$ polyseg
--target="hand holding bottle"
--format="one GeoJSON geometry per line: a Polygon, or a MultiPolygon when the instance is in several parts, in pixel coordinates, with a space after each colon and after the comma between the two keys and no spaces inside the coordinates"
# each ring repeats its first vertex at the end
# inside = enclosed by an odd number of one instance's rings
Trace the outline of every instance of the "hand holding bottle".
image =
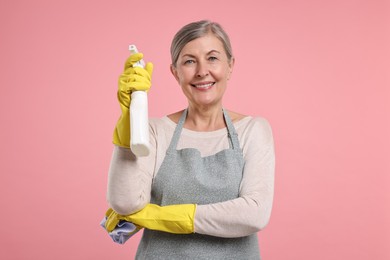
{"type": "Polygon", "coordinates": [[[151,78],[153,70],[153,64],[149,62],[145,64],[145,68],[133,66],[143,58],[143,53],[136,53],[129,56],[125,64],[123,73],[119,77],[117,97],[120,105],[121,111],[121,115],[116,125],[113,136],[113,143],[120,146],[130,148],[130,114],[129,109],[131,102],[131,96],[132,92],[137,91],[148,91],[151,86],[151,78]]]}

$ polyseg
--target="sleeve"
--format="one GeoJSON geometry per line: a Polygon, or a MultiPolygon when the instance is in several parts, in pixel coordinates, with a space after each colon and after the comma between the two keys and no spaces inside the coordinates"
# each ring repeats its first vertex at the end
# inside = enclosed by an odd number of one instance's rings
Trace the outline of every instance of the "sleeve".
{"type": "Polygon", "coordinates": [[[243,132],[240,141],[244,155],[245,165],[243,173],[243,177],[240,188],[240,196],[236,199],[213,204],[203,205],[198,205],[196,210],[194,224],[196,233],[222,237],[240,237],[249,235],[257,232],[265,227],[268,223],[270,218],[273,200],[275,160],[273,139],[271,127],[265,119],[259,118],[255,118],[252,123],[243,132]]]}
{"type": "Polygon", "coordinates": [[[155,132],[152,126],[150,126],[150,154],[145,157],[136,157],[129,148],[120,147],[115,145],[113,151],[108,174],[107,201],[110,207],[119,214],[126,215],[133,213],[142,209],[146,204],[150,202],[151,187],[156,159],[156,137],[155,132]]]}

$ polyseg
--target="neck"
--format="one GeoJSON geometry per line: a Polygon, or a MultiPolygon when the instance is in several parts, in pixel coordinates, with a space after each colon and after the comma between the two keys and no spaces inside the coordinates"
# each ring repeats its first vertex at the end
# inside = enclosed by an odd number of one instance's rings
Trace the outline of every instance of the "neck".
{"type": "Polygon", "coordinates": [[[189,105],[188,110],[186,121],[184,126],[188,129],[198,131],[212,131],[220,129],[226,127],[223,115],[222,106],[217,106],[212,108],[208,107],[208,108],[189,105]]]}

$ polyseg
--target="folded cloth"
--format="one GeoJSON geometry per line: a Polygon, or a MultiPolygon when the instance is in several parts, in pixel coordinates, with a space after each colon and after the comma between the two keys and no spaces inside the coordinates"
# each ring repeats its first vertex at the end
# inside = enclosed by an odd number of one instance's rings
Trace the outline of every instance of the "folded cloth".
{"type": "MultiPolygon", "coordinates": [[[[124,244],[126,241],[140,230],[137,226],[130,222],[129,222],[122,220],[116,225],[115,229],[110,232],[108,232],[109,235],[115,243],[124,244]]],[[[100,222],[100,226],[101,226],[106,230],[105,224],[107,220],[107,217],[104,217],[102,221],[100,222]]]]}

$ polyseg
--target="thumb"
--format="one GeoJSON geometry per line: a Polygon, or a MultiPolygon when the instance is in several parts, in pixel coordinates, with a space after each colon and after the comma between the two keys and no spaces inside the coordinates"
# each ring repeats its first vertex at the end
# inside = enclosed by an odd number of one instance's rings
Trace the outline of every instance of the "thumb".
{"type": "Polygon", "coordinates": [[[151,78],[152,75],[154,66],[153,63],[149,62],[145,65],[145,70],[147,71],[151,78]]]}

